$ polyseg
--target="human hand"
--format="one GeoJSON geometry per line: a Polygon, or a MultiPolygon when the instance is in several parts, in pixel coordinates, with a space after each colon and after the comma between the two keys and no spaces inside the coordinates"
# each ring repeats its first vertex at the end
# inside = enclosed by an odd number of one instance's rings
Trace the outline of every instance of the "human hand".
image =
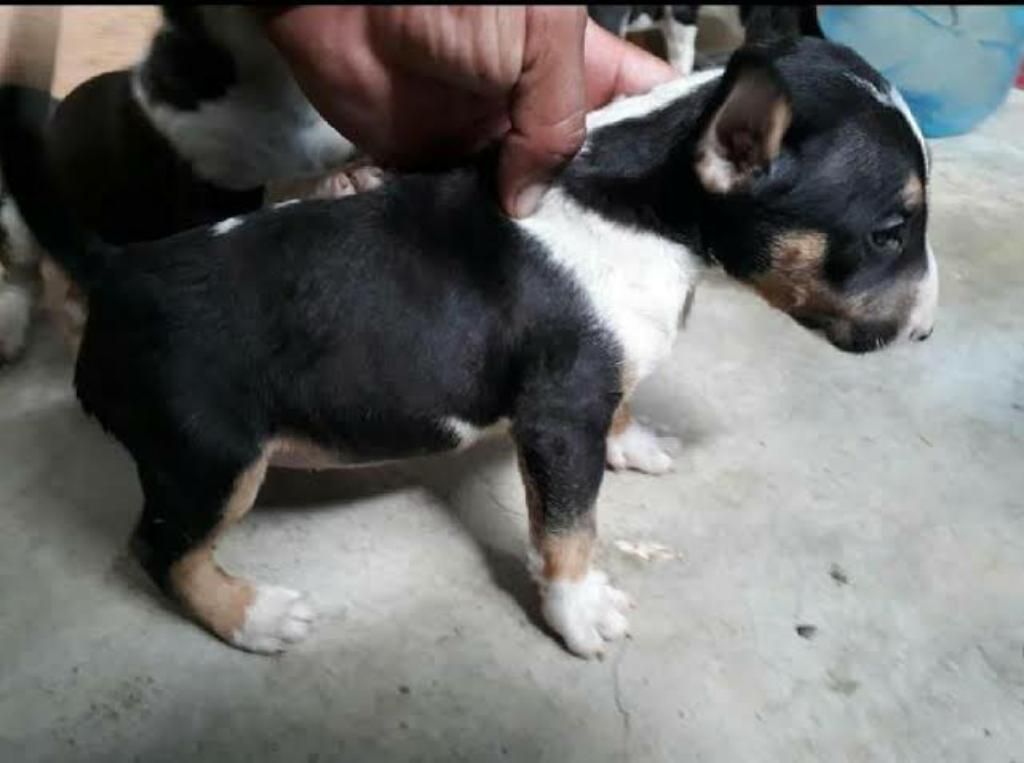
{"type": "Polygon", "coordinates": [[[449,162],[501,139],[498,173],[499,197],[507,213],[519,217],[532,213],[553,173],[576,154],[585,137],[585,114],[620,95],[643,92],[676,76],[670,65],[590,23],[583,7],[439,6],[298,6],[274,13],[266,20],[267,35],[283,54],[310,101],[333,126],[381,164],[406,168],[449,162]]]}

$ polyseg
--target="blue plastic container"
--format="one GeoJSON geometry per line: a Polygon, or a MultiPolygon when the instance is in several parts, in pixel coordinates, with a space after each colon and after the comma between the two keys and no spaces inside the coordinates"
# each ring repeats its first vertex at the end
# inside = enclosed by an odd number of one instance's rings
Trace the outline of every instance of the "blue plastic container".
{"type": "Polygon", "coordinates": [[[902,94],[926,137],[935,138],[961,134],[970,130],[999,107],[1013,86],[1024,52],[1024,6],[818,6],[819,23],[826,37],[854,49],[886,77],[902,94]]]}

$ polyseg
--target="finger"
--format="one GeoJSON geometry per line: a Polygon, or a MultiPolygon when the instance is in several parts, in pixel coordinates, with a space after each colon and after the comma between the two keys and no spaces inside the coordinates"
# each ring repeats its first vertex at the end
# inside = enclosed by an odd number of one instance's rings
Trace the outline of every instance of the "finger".
{"type": "Polygon", "coordinates": [[[515,217],[525,217],[533,212],[557,168],[573,157],[582,144],[585,136],[585,85],[583,67],[583,40],[587,13],[582,7],[534,7],[528,9],[524,45],[523,70],[511,97],[509,113],[511,128],[503,142],[498,170],[498,184],[501,203],[507,213],[515,217]]]}
{"type": "Polygon", "coordinates": [[[584,56],[588,110],[605,105],[619,95],[630,95],[646,92],[653,87],[679,76],[670,64],[602,28],[590,20],[586,25],[584,56]]]}
{"type": "Polygon", "coordinates": [[[397,89],[395,101],[389,103],[387,111],[392,116],[390,129],[386,135],[388,150],[379,152],[373,157],[397,169],[438,169],[463,159],[500,139],[510,128],[505,99],[490,99],[468,94],[457,88],[426,81],[418,84],[414,81],[397,89]],[[438,111],[437,104],[445,104],[444,109],[438,111]]]}

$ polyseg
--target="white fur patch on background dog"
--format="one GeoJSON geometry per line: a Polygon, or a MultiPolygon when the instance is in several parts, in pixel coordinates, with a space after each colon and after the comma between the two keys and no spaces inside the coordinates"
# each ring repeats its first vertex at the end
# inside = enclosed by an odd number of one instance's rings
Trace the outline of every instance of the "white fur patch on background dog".
{"type": "Polygon", "coordinates": [[[341,164],[355,152],[353,146],[331,127],[309,105],[307,114],[296,114],[294,108],[281,110],[258,93],[243,89],[233,90],[223,99],[213,102],[204,102],[195,111],[182,111],[151,101],[143,91],[137,75],[133,79],[133,90],[137,99],[157,129],[192,166],[198,176],[221,187],[234,190],[244,190],[263,185],[276,178],[300,175],[314,175],[341,164]]]}
{"type": "Polygon", "coordinates": [[[661,19],[662,34],[665,40],[669,62],[679,73],[685,76],[689,76],[693,68],[695,56],[695,43],[698,29],[696,25],[687,25],[680,22],[670,12],[666,12],[661,19]]]}
{"type": "Polygon", "coordinates": [[[682,309],[703,268],[701,261],[686,247],[653,234],[616,223],[582,207],[558,188],[553,188],[545,196],[534,215],[516,223],[526,232],[542,243],[552,260],[568,272],[589,300],[599,323],[619,341],[631,379],[638,381],[648,374],[670,353],[677,334],[682,309]]]}
{"type": "Polygon", "coordinates": [[[315,615],[304,594],[278,586],[262,585],[256,587],[253,601],[246,612],[244,624],[233,634],[232,643],[239,648],[258,653],[274,653],[282,651],[289,645],[302,640],[309,634],[315,615]]]}
{"type": "Polygon", "coordinates": [[[154,126],[191,165],[198,176],[221,187],[233,190],[252,189],[283,177],[291,178],[322,173],[345,162],[355,154],[354,146],[326,122],[310,104],[292,76],[288,66],[260,28],[248,8],[228,6],[200,6],[206,32],[231,52],[239,80],[221,99],[203,101],[195,110],[179,110],[149,98],[137,68],[132,77],[133,95],[154,126]]]}

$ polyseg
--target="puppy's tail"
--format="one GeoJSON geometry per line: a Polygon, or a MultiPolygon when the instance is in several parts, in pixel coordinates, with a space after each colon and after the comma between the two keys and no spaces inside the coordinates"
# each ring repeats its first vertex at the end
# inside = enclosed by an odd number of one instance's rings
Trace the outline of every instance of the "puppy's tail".
{"type": "Polygon", "coordinates": [[[0,166],[5,187],[15,201],[23,219],[38,242],[80,288],[87,291],[99,281],[117,249],[87,231],[75,215],[58,187],[48,160],[44,138],[51,102],[32,89],[14,85],[2,85],[0,89],[0,166]]]}

